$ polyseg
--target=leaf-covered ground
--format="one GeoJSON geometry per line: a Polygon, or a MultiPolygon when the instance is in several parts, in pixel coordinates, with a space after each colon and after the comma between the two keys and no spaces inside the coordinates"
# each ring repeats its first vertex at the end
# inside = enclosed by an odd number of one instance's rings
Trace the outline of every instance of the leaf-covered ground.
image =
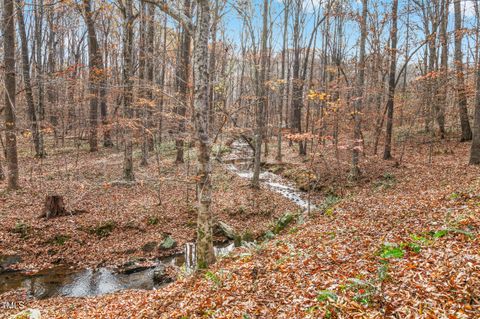
{"type": "MultiPolygon", "coordinates": [[[[127,186],[121,182],[123,152],[113,150],[106,150],[93,154],[84,149],[66,148],[52,149],[45,160],[33,159],[25,144],[21,149],[21,190],[7,193],[5,182],[0,182],[0,255],[19,255],[23,261],[10,267],[33,272],[60,264],[69,265],[76,268],[120,265],[130,260],[149,259],[181,251],[184,244],[195,239],[196,214],[195,210],[194,159],[182,165],[174,165],[174,149],[167,147],[160,152],[160,172],[155,156],[151,156],[149,167],[138,166],[140,153],[135,154],[135,164],[136,184],[127,186]],[[49,219],[39,218],[47,194],[63,195],[68,211],[79,210],[83,213],[49,219]],[[146,251],[142,250],[145,244],[154,242],[159,244],[168,233],[178,244],[176,249],[166,251],[157,249],[146,251]]],[[[239,233],[248,232],[255,236],[264,232],[285,211],[298,209],[295,205],[280,195],[263,189],[258,192],[251,189],[248,182],[225,170],[216,162],[214,180],[213,207],[214,217],[234,227],[239,233]]]]}
{"type": "Polygon", "coordinates": [[[454,152],[436,152],[431,165],[427,160],[427,151],[412,152],[398,168],[391,167],[374,181],[359,188],[323,214],[312,216],[304,224],[295,225],[269,241],[254,247],[236,249],[233,254],[220,260],[210,269],[193,277],[183,278],[157,291],[128,291],[95,298],[57,298],[41,301],[28,301],[26,306],[40,309],[46,318],[480,318],[480,169],[465,164],[468,150],[468,145],[452,144],[447,147],[454,152]]]}

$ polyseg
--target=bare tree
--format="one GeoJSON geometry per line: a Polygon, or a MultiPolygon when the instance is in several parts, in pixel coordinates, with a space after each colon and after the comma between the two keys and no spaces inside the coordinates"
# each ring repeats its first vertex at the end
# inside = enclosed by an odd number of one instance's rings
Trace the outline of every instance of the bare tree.
{"type": "MultiPolygon", "coordinates": [[[[191,35],[188,29],[182,26],[182,32],[179,41],[179,51],[176,68],[176,78],[177,98],[178,100],[176,110],[178,117],[178,135],[175,142],[176,146],[176,163],[184,163],[184,143],[185,137],[186,115],[187,105],[189,104],[188,93],[190,68],[191,50],[191,35]]],[[[191,14],[191,0],[184,0],[183,7],[184,14],[189,18],[191,14]]]]}
{"type": "Polygon", "coordinates": [[[196,0],[196,5],[197,16],[195,27],[191,18],[187,16],[173,4],[167,0],[149,0],[149,2],[156,4],[158,8],[182,24],[190,33],[194,32],[194,39],[193,62],[195,78],[194,79],[194,118],[195,130],[197,141],[197,158],[198,164],[196,181],[198,190],[197,209],[197,266],[200,268],[206,268],[215,261],[212,228],[212,215],[210,210],[212,191],[212,183],[211,179],[212,171],[210,154],[211,152],[211,141],[209,131],[209,100],[208,81],[209,77],[208,72],[208,46],[210,31],[210,26],[211,12],[209,0],[196,0]]]}
{"type": "Polygon", "coordinates": [[[37,157],[41,158],[45,156],[45,153],[43,139],[43,135],[39,127],[37,111],[36,110],[31,82],[29,52],[25,24],[23,13],[24,5],[21,0],[17,0],[17,13],[18,29],[20,34],[21,46],[22,68],[23,80],[25,88],[25,97],[28,109],[28,112],[35,150],[37,157]]]}
{"type": "MultiPolygon", "coordinates": [[[[302,25],[304,19],[302,14],[303,10],[303,0],[294,0],[293,12],[294,16],[293,31],[293,36],[292,38],[294,50],[293,55],[293,68],[292,91],[292,127],[295,133],[302,133],[301,121],[302,117],[303,95],[303,90],[304,84],[301,78],[301,56],[302,47],[301,49],[302,34],[301,29],[303,29],[302,25]]],[[[304,155],[306,154],[306,150],[302,141],[299,141],[299,154],[304,155]]]]}
{"type": "Polygon", "coordinates": [[[361,114],[363,101],[365,74],[365,56],[367,33],[367,24],[368,4],[367,0],[362,0],[362,14],[360,20],[360,28],[361,32],[360,37],[360,42],[357,79],[355,90],[354,113],[354,143],[352,153],[352,162],[351,175],[354,179],[358,178],[360,174],[360,170],[358,166],[359,160],[360,149],[362,145],[361,138],[362,140],[361,127],[361,114]]]}
{"type": "Polygon", "coordinates": [[[461,142],[472,140],[472,134],[468,116],[466,91],[463,66],[463,61],[462,42],[464,30],[462,28],[461,0],[454,0],[455,22],[455,61],[457,85],[458,105],[461,130],[461,142]]]}
{"type": "Polygon", "coordinates": [[[194,64],[195,82],[194,104],[195,114],[195,126],[198,143],[198,187],[200,191],[198,199],[199,203],[198,211],[197,232],[197,263],[199,268],[204,268],[215,261],[215,257],[213,248],[212,227],[212,218],[210,209],[212,184],[211,179],[211,162],[210,158],[211,144],[208,128],[209,114],[208,91],[208,47],[210,27],[210,20],[211,14],[209,0],[197,0],[197,24],[195,32],[194,64]]]}
{"type": "Polygon", "coordinates": [[[281,88],[281,100],[279,104],[278,117],[277,152],[276,158],[278,161],[282,161],[282,138],[283,116],[283,112],[288,101],[288,78],[286,78],[286,61],[288,42],[288,22],[289,16],[290,0],[284,0],[283,3],[284,7],[283,24],[282,48],[281,57],[281,76],[282,81],[281,88]]]}
{"type": "MultiPolygon", "coordinates": [[[[470,153],[470,159],[469,163],[475,165],[480,165],[480,60],[477,56],[476,75],[476,99],[474,119],[472,143],[470,153]]],[[[476,35],[477,40],[476,47],[477,55],[480,50],[480,45],[478,41],[480,36],[480,6],[478,2],[475,2],[475,10],[477,22],[476,35]]]]}
{"type": "MultiPolygon", "coordinates": [[[[123,15],[124,21],[123,48],[123,76],[124,88],[123,92],[124,114],[125,118],[129,120],[133,119],[133,112],[132,108],[133,98],[133,82],[132,78],[133,64],[133,37],[134,33],[133,28],[133,24],[136,17],[133,13],[133,5],[132,0],[125,0],[120,7],[123,15]]],[[[125,180],[132,181],[135,179],[133,167],[133,138],[132,129],[133,123],[129,122],[124,124],[125,128],[124,164],[123,171],[123,176],[125,180]]]]}
{"type": "Polygon", "coordinates": [[[253,188],[259,188],[259,181],[261,161],[261,153],[262,139],[264,132],[264,112],[267,105],[266,83],[266,73],[268,58],[268,52],[267,48],[268,40],[268,27],[269,5],[269,0],[264,0],[263,5],[263,23],[260,48],[259,71],[256,77],[256,94],[257,98],[256,105],[257,105],[256,114],[255,149],[254,170],[251,184],[253,188]]]}
{"type": "Polygon", "coordinates": [[[388,89],[387,114],[386,134],[384,152],[383,158],[387,160],[392,158],[391,150],[392,140],[393,124],[394,102],[396,82],[397,50],[397,35],[398,29],[397,25],[398,19],[398,0],[393,0],[392,5],[391,25],[390,38],[391,43],[390,52],[389,84],[388,89]]]}
{"type": "MultiPolygon", "coordinates": [[[[441,85],[440,90],[438,94],[438,102],[434,104],[436,106],[436,117],[439,128],[440,134],[440,138],[444,139],[446,134],[445,129],[445,107],[447,96],[447,83],[445,83],[448,78],[448,37],[447,33],[448,17],[449,0],[443,0],[442,3],[443,10],[443,14],[441,19],[440,32],[441,55],[440,62],[440,70],[442,75],[445,80],[441,85]]],[[[406,77],[406,71],[405,74],[406,77]]]]}
{"type": "Polygon", "coordinates": [[[83,0],[84,14],[85,22],[87,26],[89,55],[89,97],[90,103],[89,116],[90,128],[89,141],[90,151],[94,152],[98,150],[98,139],[97,135],[98,119],[98,103],[100,96],[100,92],[101,78],[105,77],[102,58],[99,48],[90,0],[83,0]]]}
{"type": "Polygon", "coordinates": [[[8,173],[8,189],[12,190],[19,188],[18,181],[19,178],[17,152],[16,127],[16,118],[15,114],[16,98],[15,53],[15,29],[14,0],[4,0],[3,14],[4,52],[4,59],[5,75],[4,79],[5,91],[5,119],[6,157],[8,173]]]}
{"type": "Polygon", "coordinates": [[[45,120],[44,85],[43,53],[42,49],[44,41],[43,36],[44,5],[43,0],[34,0],[34,26],[35,46],[34,44],[36,58],[35,61],[36,70],[37,90],[37,110],[38,120],[41,124],[45,120]]]}

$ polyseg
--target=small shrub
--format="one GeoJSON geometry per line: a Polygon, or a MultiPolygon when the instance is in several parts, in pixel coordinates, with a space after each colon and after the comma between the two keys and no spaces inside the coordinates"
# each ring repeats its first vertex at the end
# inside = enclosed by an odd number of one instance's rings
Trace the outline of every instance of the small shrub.
{"type": "Polygon", "coordinates": [[[216,156],[220,156],[229,153],[231,150],[228,146],[224,145],[214,145],[212,148],[212,153],[216,156]]]}
{"type": "Polygon", "coordinates": [[[60,245],[64,245],[71,237],[69,235],[65,235],[59,234],[60,235],[55,235],[50,241],[51,244],[60,245]]]}
{"type": "Polygon", "coordinates": [[[439,238],[446,236],[448,234],[448,230],[444,229],[437,231],[433,233],[432,237],[436,239],[439,238]]]}
{"type": "Polygon", "coordinates": [[[332,301],[336,301],[338,300],[338,296],[333,292],[329,290],[323,290],[318,293],[316,300],[320,302],[332,301]]]}
{"type": "Polygon", "coordinates": [[[283,216],[279,218],[274,227],[273,232],[275,234],[277,234],[287,227],[294,219],[296,217],[291,213],[288,212],[283,215],[283,216]]]}
{"type": "Polygon", "coordinates": [[[116,226],[116,223],[113,221],[107,221],[95,227],[93,227],[89,229],[90,233],[94,234],[101,238],[109,236],[116,226]]]}
{"type": "Polygon", "coordinates": [[[459,198],[460,196],[460,194],[453,192],[455,193],[450,194],[448,198],[451,200],[455,200],[459,198]]]}
{"type": "Polygon", "coordinates": [[[334,211],[334,206],[341,201],[341,197],[340,197],[335,194],[328,194],[320,205],[319,208],[322,213],[328,216],[329,216],[333,215],[334,211]]]}
{"type": "Polygon", "coordinates": [[[205,274],[205,278],[213,283],[218,287],[221,286],[221,279],[214,273],[210,271],[207,271],[205,274]]]}
{"type": "Polygon", "coordinates": [[[299,227],[293,227],[289,230],[289,234],[293,234],[297,233],[299,229],[297,228],[299,227]]]}
{"type": "Polygon", "coordinates": [[[411,242],[407,244],[409,245],[408,246],[410,250],[416,253],[420,253],[421,249],[421,246],[417,243],[411,242]]]}
{"type": "Polygon", "coordinates": [[[409,236],[411,237],[409,238],[413,239],[411,240],[420,244],[427,244],[431,241],[425,237],[420,235],[413,234],[409,236]]]}
{"type": "Polygon", "coordinates": [[[166,156],[169,155],[173,155],[176,151],[176,147],[174,141],[167,141],[169,142],[164,142],[160,144],[157,144],[156,148],[160,155],[166,156]]]}
{"type": "Polygon", "coordinates": [[[384,173],[383,176],[374,183],[375,187],[379,189],[383,189],[385,190],[394,187],[397,182],[396,178],[392,173],[386,172],[388,173],[384,173]]]}
{"type": "Polygon", "coordinates": [[[353,298],[354,300],[363,304],[367,305],[371,304],[373,299],[377,292],[377,288],[374,283],[356,278],[349,278],[349,284],[347,285],[347,289],[353,291],[355,294],[353,298]]]}
{"type": "Polygon", "coordinates": [[[17,222],[14,227],[13,232],[17,234],[20,234],[20,237],[23,238],[27,237],[28,234],[31,228],[30,225],[22,221],[21,222],[17,222]]]}
{"type": "Polygon", "coordinates": [[[461,234],[471,239],[475,238],[475,235],[471,232],[465,230],[453,228],[448,228],[446,229],[442,229],[435,232],[433,232],[432,237],[436,239],[443,237],[450,233],[461,234]]]}
{"type": "Polygon", "coordinates": [[[149,216],[147,222],[148,225],[157,225],[159,222],[159,217],[157,216],[149,216]]]}
{"type": "Polygon", "coordinates": [[[238,214],[245,214],[248,210],[248,208],[242,205],[239,205],[236,209],[235,213],[238,214]]]}
{"type": "Polygon", "coordinates": [[[379,255],[380,257],[385,259],[396,258],[403,258],[405,253],[405,250],[401,247],[396,244],[392,244],[389,243],[382,245],[381,250],[380,248],[379,255]]]}
{"type": "Polygon", "coordinates": [[[386,263],[380,266],[377,271],[378,282],[381,283],[389,279],[390,277],[388,271],[389,271],[388,264],[386,263]]]}
{"type": "Polygon", "coordinates": [[[273,215],[274,211],[273,209],[266,209],[264,210],[260,210],[258,214],[258,215],[263,216],[269,217],[273,215]]]}
{"type": "Polygon", "coordinates": [[[242,241],[246,242],[250,242],[254,241],[254,237],[252,233],[251,234],[250,230],[245,230],[241,237],[242,239],[242,241]]]}
{"type": "Polygon", "coordinates": [[[342,290],[349,290],[354,292],[353,299],[365,305],[370,305],[374,300],[378,300],[381,296],[382,287],[382,283],[390,279],[388,264],[387,262],[383,262],[378,268],[377,272],[377,276],[369,280],[365,280],[360,278],[352,278],[348,279],[348,284],[342,286],[342,290]]]}

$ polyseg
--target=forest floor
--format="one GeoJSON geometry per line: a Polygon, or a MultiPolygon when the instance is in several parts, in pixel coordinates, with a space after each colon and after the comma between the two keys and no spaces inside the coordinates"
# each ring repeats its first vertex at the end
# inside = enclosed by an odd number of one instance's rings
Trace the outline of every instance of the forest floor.
{"type": "MultiPolygon", "coordinates": [[[[432,149],[432,163],[428,162],[429,146],[417,144],[407,148],[402,163],[387,161],[371,156],[362,158],[363,179],[356,183],[348,182],[348,155],[337,161],[326,162],[316,172],[325,188],[328,180],[336,175],[340,179],[333,190],[323,189],[327,193],[335,193],[339,201],[331,202],[327,208],[269,240],[254,246],[237,248],[229,255],[221,259],[207,271],[191,276],[180,276],[176,282],[155,291],[126,291],[93,298],[54,298],[40,301],[28,300],[24,306],[40,309],[45,318],[410,318],[480,318],[480,168],[467,166],[469,145],[445,141],[432,149]]],[[[19,211],[25,204],[26,218],[33,224],[44,195],[36,195],[41,186],[32,186],[29,195],[15,197],[5,196],[1,199],[11,208],[2,222],[2,241],[14,244],[20,238],[9,239],[5,231],[14,226],[19,211]]],[[[126,197],[131,190],[104,188],[101,184],[72,200],[81,208],[91,212],[101,204],[117,214],[117,204],[128,216],[142,214],[108,200],[106,196],[126,197]],[[101,188],[101,195],[95,194],[101,188]]],[[[216,213],[221,202],[240,201],[250,193],[245,181],[237,181],[246,194],[240,195],[236,191],[226,200],[227,191],[217,198],[216,213]]],[[[111,241],[113,233],[93,246],[78,245],[79,249],[95,254],[95,248],[110,244],[124,247],[124,243],[111,241]]],[[[282,215],[289,207],[281,205],[279,197],[275,214],[282,215]]],[[[78,190],[84,182],[71,179],[70,190],[78,190]]],[[[285,161],[301,163],[296,156],[292,155],[285,161]]],[[[40,228],[36,231],[52,235],[52,231],[40,228]]],[[[144,241],[140,240],[133,246],[138,249],[144,241]]],[[[276,195],[264,190],[266,198],[276,195]]],[[[83,169],[84,175],[93,174],[90,170],[83,169]]],[[[218,180],[227,175],[218,172],[218,180]]],[[[308,160],[301,169],[308,170],[308,160]]],[[[151,194],[151,208],[156,202],[151,194]]],[[[33,263],[36,257],[25,257],[33,263]]],[[[251,215],[244,223],[253,222],[251,215]]],[[[162,231],[160,222],[156,234],[162,231]]],[[[144,191],[139,189],[135,198],[144,191]]],[[[57,175],[64,171],[57,168],[57,175]]],[[[25,243],[25,249],[32,249],[25,243]]]]}
{"type": "MultiPolygon", "coordinates": [[[[20,153],[21,189],[11,192],[5,190],[5,183],[0,183],[0,256],[17,256],[22,260],[9,267],[34,272],[61,264],[78,268],[104,266],[117,266],[132,260],[147,260],[182,251],[184,243],[195,241],[196,213],[195,209],[194,162],[177,165],[174,161],[173,143],[162,148],[159,172],[155,156],[151,156],[149,167],[140,167],[139,152],[134,153],[136,182],[130,185],[121,181],[123,152],[105,148],[94,154],[85,149],[63,148],[54,149],[45,160],[32,159],[27,147],[20,153]],[[63,195],[67,210],[81,212],[49,219],[39,218],[46,198],[50,194],[63,195]],[[164,237],[169,235],[177,242],[176,247],[168,250],[152,249],[152,242],[158,247],[164,237]]],[[[248,233],[254,238],[261,235],[286,211],[296,211],[298,207],[282,196],[264,189],[253,191],[247,181],[226,170],[217,161],[214,165],[213,213],[215,218],[228,224],[241,234],[248,233]]]]}

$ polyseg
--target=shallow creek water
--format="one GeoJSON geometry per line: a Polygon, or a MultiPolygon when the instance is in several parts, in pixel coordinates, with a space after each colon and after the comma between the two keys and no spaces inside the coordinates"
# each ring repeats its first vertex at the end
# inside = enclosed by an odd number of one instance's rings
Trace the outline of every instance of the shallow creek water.
{"type": "MultiPolygon", "coordinates": [[[[227,164],[227,169],[245,179],[251,179],[253,175],[253,152],[248,144],[240,141],[235,141],[231,146],[232,152],[222,160],[227,164]]],[[[308,209],[309,203],[305,198],[306,196],[305,192],[300,191],[291,183],[280,176],[265,170],[261,170],[260,175],[260,182],[267,186],[270,189],[282,195],[295,203],[303,209],[308,209]]],[[[309,208],[313,209],[314,207],[311,203],[309,208]]]]}
{"type": "MultiPolygon", "coordinates": [[[[72,297],[96,296],[126,289],[155,289],[165,284],[167,281],[155,279],[157,273],[162,273],[166,266],[184,267],[187,272],[195,268],[195,243],[187,243],[182,254],[174,255],[157,260],[154,267],[143,268],[139,267],[130,271],[121,271],[104,267],[96,269],[71,269],[65,266],[61,266],[41,271],[33,275],[29,275],[22,272],[6,272],[0,273],[0,293],[2,293],[20,288],[25,289],[30,297],[41,299],[59,296],[72,297]]],[[[232,152],[222,160],[228,170],[245,179],[251,178],[253,174],[253,168],[252,151],[246,143],[236,141],[231,146],[232,152]]],[[[291,184],[279,176],[267,171],[262,171],[260,175],[261,182],[272,190],[279,193],[294,202],[302,208],[307,209],[309,203],[303,198],[305,194],[297,189],[291,184]]],[[[234,249],[234,244],[230,242],[215,244],[215,254],[219,256],[227,254],[234,249]]]]}
{"type": "MultiPolygon", "coordinates": [[[[128,271],[117,271],[114,269],[104,267],[96,269],[71,269],[65,266],[61,266],[41,271],[33,275],[28,275],[22,272],[5,272],[0,274],[0,293],[21,288],[26,290],[27,294],[31,297],[41,299],[59,296],[70,297],[76,297],[95,296],[127,289],[156,289],[169,281],[155,280],[155,273],[158,272],[162,273],[166,266],[185,267],[185,271],[191,271],[195,265],[195,243],[187,243],[182,254],[167,257],[157,260],[156,266],[152,267],[144,267],[132,268],[128,271]]],[[[215,244],[215,255],[220,256],[228,254],[234,247],[233,243],[228,242],[215,244]]]]}

